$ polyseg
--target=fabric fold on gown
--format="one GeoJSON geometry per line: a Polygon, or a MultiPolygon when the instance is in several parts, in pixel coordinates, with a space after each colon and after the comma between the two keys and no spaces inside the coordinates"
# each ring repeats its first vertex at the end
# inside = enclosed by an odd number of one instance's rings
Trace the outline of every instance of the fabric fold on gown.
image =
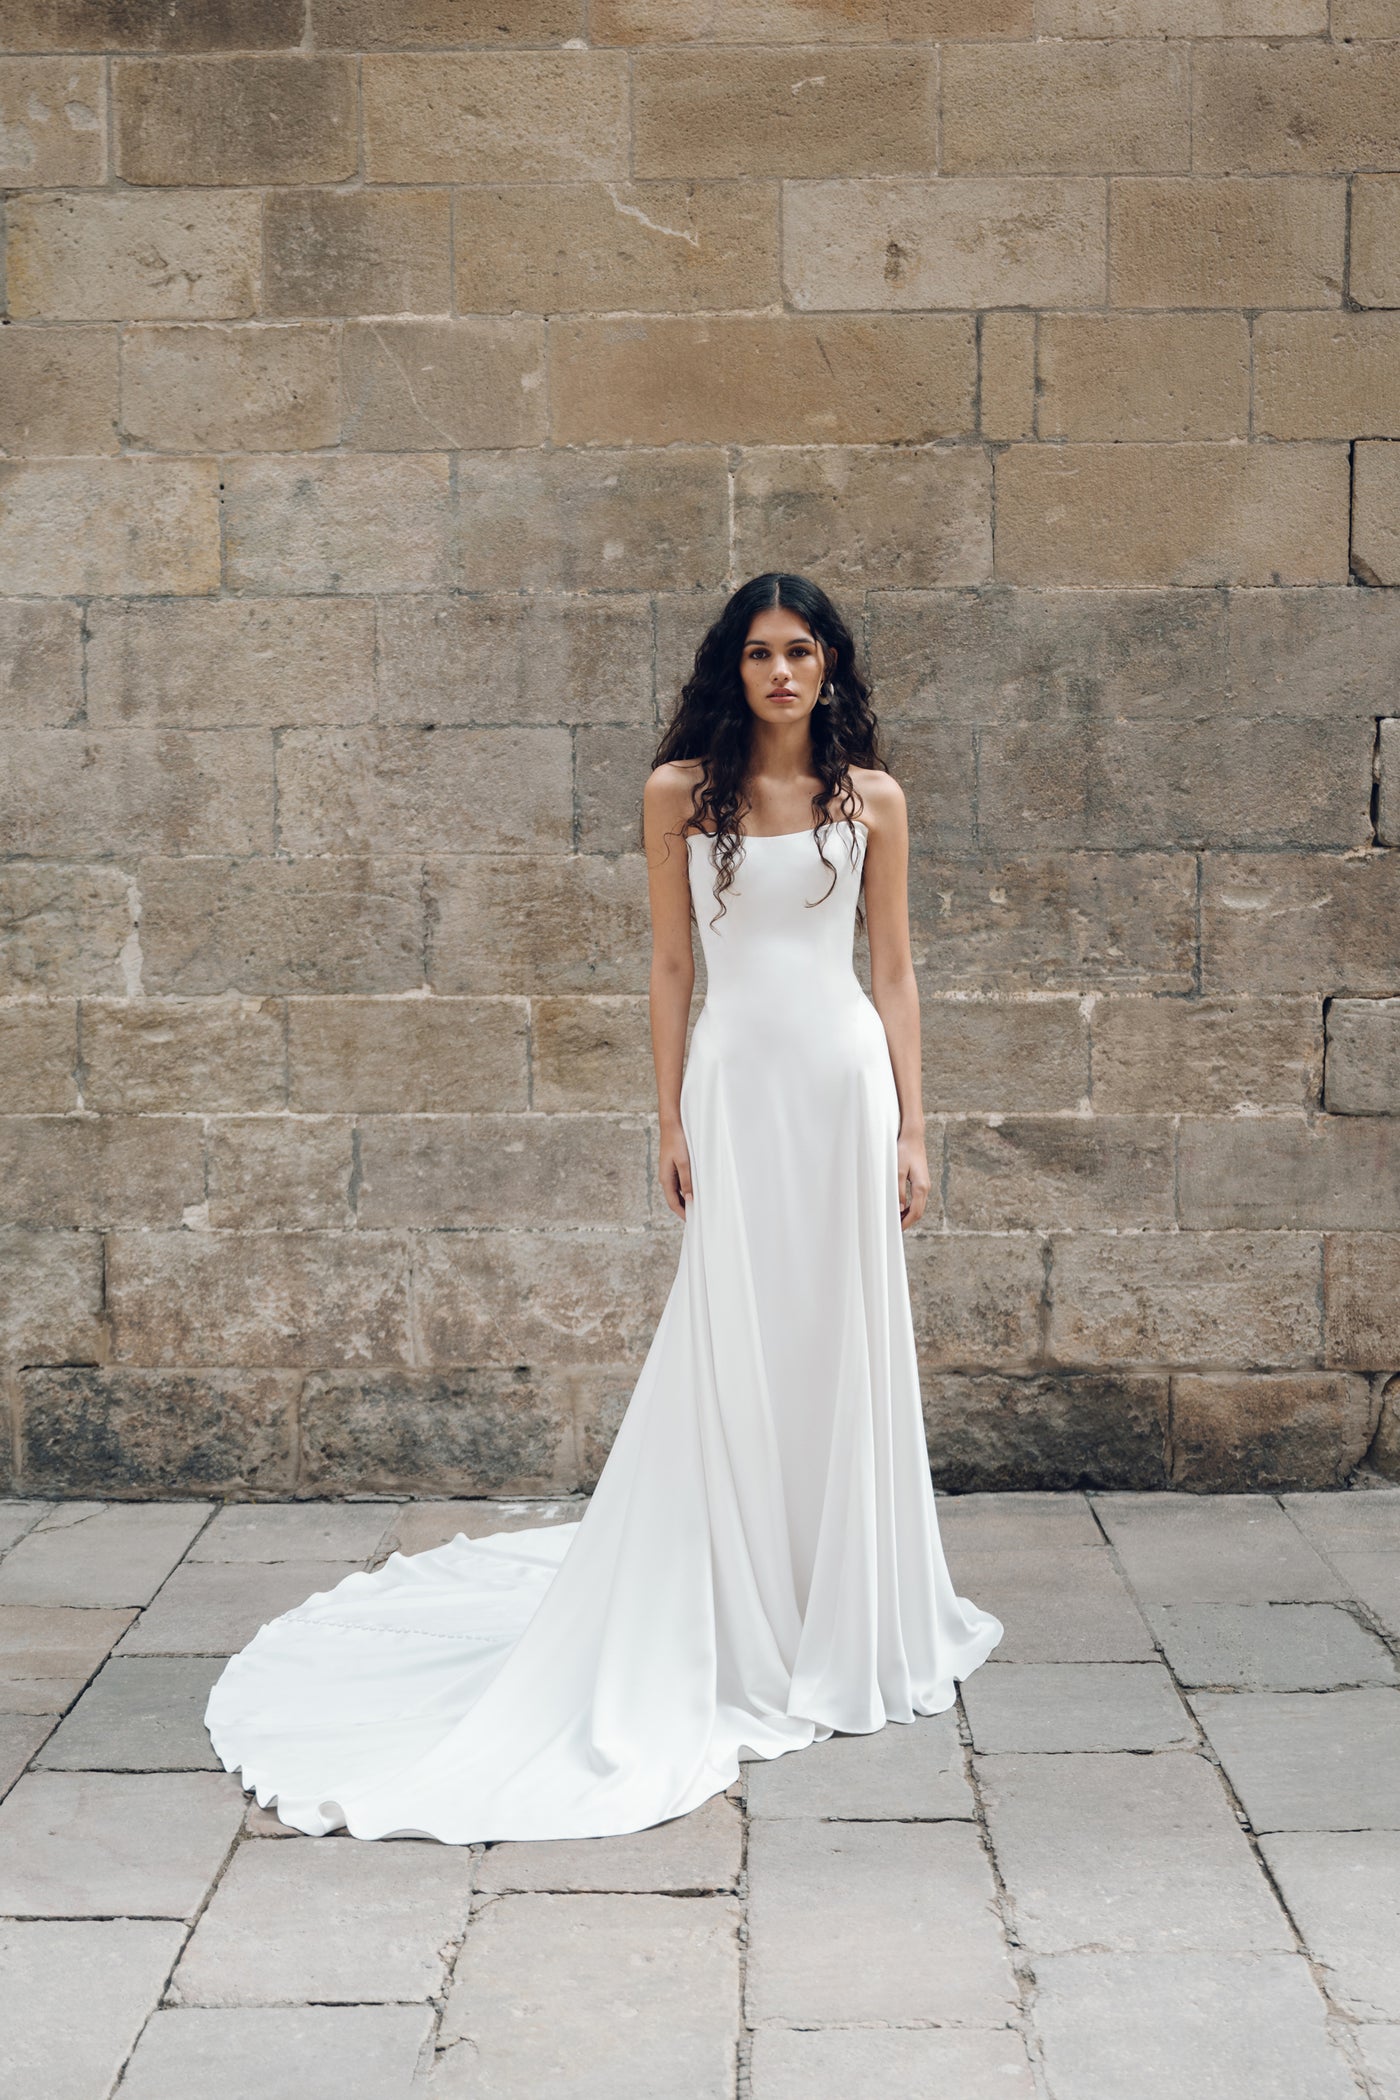
{"type": "Polygon", "coordinates": [[[823,832],[835,886],[810,831],[749,839],[717,924],[711,841],[688,840],[690,880],[709,978],[680,1093],[693,1182],[674,1279],[600,1480],[580,1522],[449,1543],[351,1576],[263,1626],[213,1686],[205,1718],[217,1754],[285,1823],[306,1832],[464,1842],[625,1834],[687,1812],[734,1781],[742,1756],[778,1757],[836,1732],[863,1733],[944,1710],[1003,1634],[998,1619],[956,1594],[944,1558],[929,1471],[896,1180],[898,1101],[883,1027],[852,966],[854,920],[868,832],[858,819],[823,832]]]}

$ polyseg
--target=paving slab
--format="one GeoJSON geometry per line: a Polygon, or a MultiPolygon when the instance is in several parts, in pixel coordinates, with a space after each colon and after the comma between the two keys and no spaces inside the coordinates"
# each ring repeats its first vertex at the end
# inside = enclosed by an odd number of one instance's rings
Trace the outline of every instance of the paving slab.
{"type": "Polygon", "coordinates": [[[1035,2087],[1024,2041],[1017,2032],[944,2029],[904,2030],[793,2030],[773,2028],[760,2030],[753,2041],[751,2100],[910,2100],[915,2094],[926,2100],[1034,2100],[1035,2087]]]}
{"type": "Polygon", "coordinates": [[[475,1884],[480,1890],[495,1892],[636,1892],[733,1891],[737,1886],[743,1856],[743,1818],[737,1803],[721,1794],[687,1815],[636,1834],[580,1840],[505,1842],[489,1845],[480,1861],[475,1884]]]}
{"type": "Polygon", "coordinates": [[[188,1560],[240,1563],[344,1561],[363,1564],[372,1558],[384,1540],[399,1508],[394,1502],[309,1503],[293,1504],[245,1504],[225,1506],[204,1529],[190,1549],[188,1560]]]}
{"type": "Polygon", "coordinates": [[[750,1896],[747,1995],[752,2024],[928,2023],[986,2028],[1005,2024],[1017,2008],[1017,1991],[997,1913],[991,1868],[975,1827],[962,1823],[826,1823],[813,1820],[763,1819],[752,1826],[748,1858],[750,1896]]]}
{"type": "Polygon", "coordinates": [[[976,1493],[953,1496],[940,1494],[935,1500],[943,1543],[951,1551],[1009,1552],[1040,1551],[1051,1553],[1075,1547],[1101,1547],[1104,1538],[1086,1496],[1074,1493],[976,1493]]]}
{"type": "Polygon", "coordinates": [[[0,1605],[44,1605],[94,1607],[139,1606],[147,1604],[178,1563],[212,1511],[208,1502],[83,1506],[90,1512],[78,1520],[65,1521],[67,1511],[46,1516],[7,1553],[0,1565],[0,1605]]]}
{"type": "Polygon", "coordinates": [[[1163,1751],[1148,1756],[999,1754],[977,1759],[992,1841],[1023,1946],[1041,1954],[1096,1948],[1130,1952],[1175,1950],[1264,1951],[1292,1947],[1292,1936],[1209,1761],[1191,1752],[1163,1751]]]}
{"type": "Polygon", "coordinates": [[[95,1610],[62,1607],[0,1606],[0,1714],[51,1714],[64,1712],[135,1618],[135,1609],[95,1610]]]}
{"type": "Polygon", "coordinates": [[[122,1655],[196,1654],[226,1657],[243,1647],[264,1623],[308,1599],[312,1594],[332,1589],[346,1575],[357,1570],[359,1563],[297,1561],[268,1563],[186,1562],[173,1573],[160,1593],[123,1638],[117,1652],[122,1655]]]}
{"type": "Polygon", "coordinates": [[[1325,1970],[1327,1992],[1337,2004],[1360,2021],[1400,2021],[1400,1831],[1281,1833],[1261,1838],[1261,1848],[1310,1954],[1325,1970]]]}
{"type": "Polygon", "coordinates": [[[1397,1662],[1384,1643],[1340,1604],[1148,1604],[1145,1612],[1178,1681],[1191,1688],[1225,1687],[1258,1690],[1320,1690],[1356,1684],[1397,1684],[1397,1662]]]}
{"type": "Polygon", "coordinates": [[[160,1917],[189,1919],[200,1906],[242,1822],[242,1792],[229,1775],[202,1773],[125,1774],[29,1771],[0,1804],[0,1915],[51,1917],[160,1917]]]}
{"type": "Polygon", "coordinates": [[[751,1760],[747,1765],[747,1805],[751,1816],[787,1818],[815,1817],[851,1821],[970,1819],[976,1811],[954,1709],[906,1724],[892,1722],[871,1735],[837,1736],[773,1760],[751,1760]]]}
{"type": "Polygon", "coordinates": [[[1155,1603],[1329,1601],[1345,1596],[1345,1587],[1272,1497],[1252,1495],[1199,1496],[1165,1493],[1097,1495],[1093,1503],[1139,1599],[1155,1603]]]}
{"type": "Polygon", "coordinates": [[[467,1925],[474,1858],[469,1849],[411,1840],[370,1842],[331,1836],[294,1845],[247,1843],[239,1848],[189,1942],[171,1984],[171,2003],[214,2006],[404,2002],[423,2001],[446,1986],[446,1956],[467,1925]]]}
{"type": "Polygon", "coordinates": [[[1359,2056],[1372,2083],[1374,2100],[1400,2100],[1400,2025],[1367,2025],[1354,2030],[1353,2039],[1359,2056]]]}
{"type": "Polygon", "coordinates": [[[523,1894],[489,1899],[474,1918],[445,2009],[441,2035],[444,2051],[429,2089],[431,2100],[540,2100],[549,2093],[582,2100],[727,2100],[733,2094],[739,2032],[739,1905],[729,1896],[678,1898],[654,1894],[523,1894]]]}
{"type": "Polygon", "coordinates": [[[41,1747],[54,1725],[54,1716],[48,1715],[0,1714],[0,1797],[10,1789],[41,1747]]]}
{"type": "Polygon", "coordinates": [[[123,2100],[252,2100],[381,2100],[410,2100],[417,2068],[431,2039],[433,2016],[428,2006],[380,2005],[373,2006],[219,2009],[166,2009],[157,2011],[143,2033],[119,2089],[123,2100]]]}
{"type": "Polygon", "coordinates": [[[1190,1701],[1256,1831],[1400,1829],[1400,1691],[1376,1687],[1323,1693],[1192,1693],[1190,1701]]]}
{"type": "Polygon", "coordinates": [[[1400,1642],[1400,1555],[1388,1549],[1338,1547],[1331,1550],[1331,1556],[1351,1596],[1358,1600],[1380,1625],[1392,1642],[1400,1642]]]}
{"type": "Polygon", "coordinates": [[[183,1936],[183,1926],[167,1922],[111,1920],[0,1922],[0,2000],[7,2010],[0,2026],[0,2089],[8,2100],[104,2100],[158,1998],[183,1936]],[[75,1993],[80,1993],[80,2017],[75,2017],[75,1993]]]}
{"type": "Polygon", "coordinates": [[[1000,1662],[1132,1661],[1157,1659],[1153,1637],[1130,1591],[1115,1569],[1106,1546],[1093,1547],[1073,1547],[1047,1554],[1032,1550],[989,1552],[949,1549],[949,1565],[957,1590],[1000,1619],[1006,1631],[995,1652],[1000,1662]]]}
{"type": "Polygon", "coordinates": [[[1326,2026],[1325,2005],[1300,1954],[1233,1955],[1159,1952],[1127,1954],[1084,1953],[1037,1959],[1035,2021],[1042,2039],[1047,2083],[1054,2100],[1271,2100],[1358,2100],[1358,2090],[1326,2026]]]}
{"type": "Polygon", "coordinates": [[[548,1527],[580,1520],[588,1504],[585,1497],[497,1501],[480,1499],[409,1503],[401,1507],[380,1553],[385,1558],[389,1549],[408,1555],[434,1549],[461,1534],[474,1540],[498,1533],[548,1527]]]}
{"type": "Polygon", "coordinates": [[[38,1761],[43,1769],[109,1771],[176,1771],[223,1770],[202,1721],[210,1690],[224,1663],[219,1657],[111,1658],[46,1744],[38,1761]]]}
{"type": "Polygon", "coordinates": [[[980,1752],[1034,1752],[1145,1751],[1195,1743],[1197,1733],[1166,1669],[1158,1663],[1020,1664],[990,1662],[978,1670],[962,1689],[974,1747],[980,1752]]]}
{"type": "Polygon", "coordinates": [[[1284,1510],[1314,1546],[1329,1554],[1335,1549],[1365,1548],[1387,1550],[1400,1554],[1400,1487],[1339,1492],[1287,1493],[1280,1498],[1284,1510]]]}
{"type": "Polygon", "coordinates": [[[44,1516],[55,1506],[47,1501],[5,1497],[0,1497],[0,1553],[6,1552],[44,1516]]]}

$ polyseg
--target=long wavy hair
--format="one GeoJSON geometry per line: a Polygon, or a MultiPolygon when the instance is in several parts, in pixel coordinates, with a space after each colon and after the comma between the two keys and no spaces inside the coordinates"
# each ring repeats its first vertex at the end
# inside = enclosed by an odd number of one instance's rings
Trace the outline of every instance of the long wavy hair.
{"type": "MultiPolygon", "coordinates": [[[[806,577],[772,571],[751,579],[734,592],[699,644],[692,669],[652,760],[652,770],[667,762],[697,762],[704,768],[692,791],[692,810],[680,830],[683,838],[696,831],[713,833],[719,917],[744,849],[739,821],[751,808],[746,788],[755,719],[745,697],[741,669],[742,654],[754,615],[779,606],[801,619],[826,651],[825,681],[832,687],[830,700],[813,708],[810,718],[812,761],[820,783],[812,798],[813,828],[820,857],[835,884],[836,869],[826,856],[825,838],[834,799],[843,819],[855,817],[856,803],[850,775],[851,766],[889,770],[879,747],[879,724],[870,703],[870,689],[857,666],[855,642],[844,618],[826,592],[806,577]]],[[[865,919],[858,904],[857,923],[865,919]]]]}

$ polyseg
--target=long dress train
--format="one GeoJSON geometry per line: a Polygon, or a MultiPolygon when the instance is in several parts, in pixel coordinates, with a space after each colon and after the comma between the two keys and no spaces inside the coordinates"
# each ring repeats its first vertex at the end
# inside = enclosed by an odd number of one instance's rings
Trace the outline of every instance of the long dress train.
{"type": "Polygon", "coordinates": [[[1003,1634],[999,1620],[956,1594],[944,1560],[928,1466],[896,1180],[898,1100],[882,1022],[852,968],[854,919],[869,832],[846,819],[823,833],[835,883],[811,831],[748,838],[717,924],[712,841],[692,834],[686,852],[709,981],[690,1044],[679,1104],[693,1175],[675,1278],[598,1486],[580,1522],[450,1543],[355,1574],[263,1626],[213,1686],[205,1718],[217,1755],[286,1823],[314,1835],[342,1827],[362,1839],[411,1834],[455,1843],[629,1833],[690,1810],[735,1780],[741,1753],[773,1758],[839,1731],[861,1733],[943,1710],[1003,1634]]]}

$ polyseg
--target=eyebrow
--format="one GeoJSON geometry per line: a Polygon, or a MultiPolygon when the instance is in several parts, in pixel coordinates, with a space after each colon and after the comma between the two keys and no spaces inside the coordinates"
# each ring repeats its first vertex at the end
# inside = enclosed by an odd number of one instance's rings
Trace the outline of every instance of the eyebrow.
{"type": "MultiPolygon", "coordinates": [[[[814,638],[809,634],[803,632],[789,638],[788,647],[798,643],[814,644],[814,638]]],[[[752,638],[743,646],[748,647],[769,647],[775,645],[762,638],[752,638]]]]}

